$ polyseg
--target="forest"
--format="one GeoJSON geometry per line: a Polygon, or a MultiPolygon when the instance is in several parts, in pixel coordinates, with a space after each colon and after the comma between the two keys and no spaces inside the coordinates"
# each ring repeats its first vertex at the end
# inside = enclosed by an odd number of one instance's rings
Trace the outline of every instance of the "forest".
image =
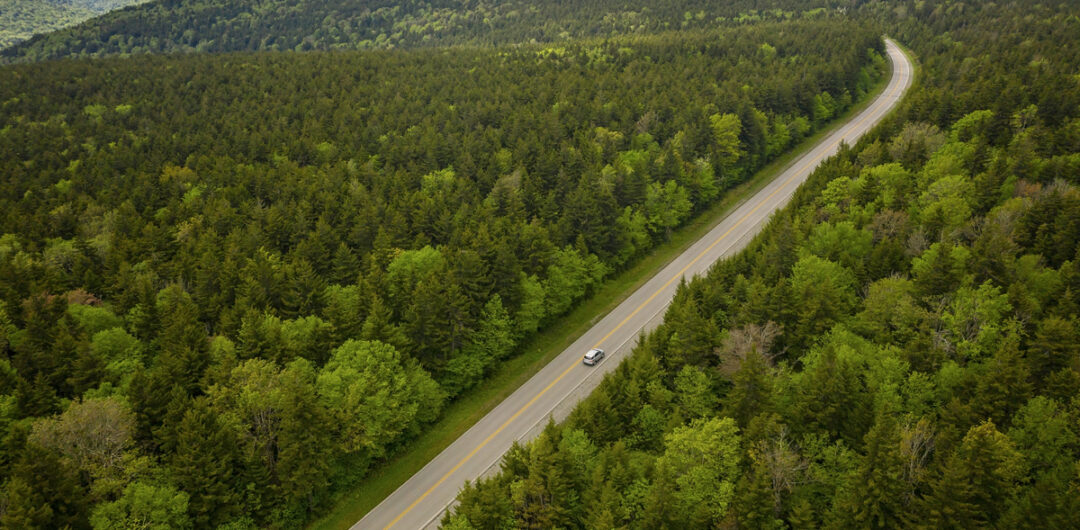
{"type": "Polygon", "coordinates": [[[496,1],[464,0],[258,0],[160,0],[132,9],[114,12],[72,28],[37,37],[23,44],[0,51],[0,60],[23,62],[56,58],[129,54],[276,50],[283,51],[450,46],[482,46],[506,44],[558,42],[581,38],[608,37],[621,34],[648,34],[664,30],[707,29],[722,26],[834,15],[852,3],[848,0],[750,0],[651,2],[646,0],[496,1]]]}
{"type": "Polygon", "coordinates": [[[879,27],[826,17],[707,30],[495,48],[208,54],[69,60],[3,67],[0,93],[0,364],[0,526],[15,528],[298,527],[438,417],[444,404],[477,383],[518,345],[589,293],[605,277],[628,266],[725,192],[866,95],[885,71],[879,27]]]}
{"type": "Polygon", "coordinates": [[[17,43],[28,39],[36,34],[43,34],[71,26],[109,11],[144,2],[148,0],[0,0],[0,49],[7,48],[17,43]]]}
{"type": "Polygon", "coordinates": [[[662,324],[560,425],[550,424],[536,440],[506,453],[500,474],[465,487],[443,528],[1080,528],[1080,75],[1080,10],[1075,2],[1036,6],[1025,2],[973,3],[918,1],[867,4],[856,17],[881,23],[901,42],[909,43],[921,65],[920,80],[900,110],[874,133],[825,163],[743,254],[715,265],[707,276],[682,285],[662,324]]]}

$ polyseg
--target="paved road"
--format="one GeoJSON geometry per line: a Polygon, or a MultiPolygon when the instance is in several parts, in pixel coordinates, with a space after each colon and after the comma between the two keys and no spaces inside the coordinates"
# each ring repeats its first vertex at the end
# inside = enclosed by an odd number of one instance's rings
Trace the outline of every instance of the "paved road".
{"type": "Polygon", "coordinates": [[[560,420],[631,350],[640,332],[650,330],[659,324],[681,278],[701,274],[717,260],[740,250],[761,228],[771,215],[788,201],[795,190],[822,160],[835,153],[842,140],[851,143],[878,123],[885,114],[895,106],[912,82],[912,66],[893,41],[885,40],[892,65],[892,76],[886,89],[868,108],[825,139],[747,201],[590,329],[574,343],[418,472],[355,525],[353,529],[416,529],[435,527],[465,482],[495,471],[502,455],[515,440],[527,440],[536,436],[550,417],[560,420]],[[581,356],[591,347],[604,348],[608,357],[596,367],[582,365],[581,356]]]}

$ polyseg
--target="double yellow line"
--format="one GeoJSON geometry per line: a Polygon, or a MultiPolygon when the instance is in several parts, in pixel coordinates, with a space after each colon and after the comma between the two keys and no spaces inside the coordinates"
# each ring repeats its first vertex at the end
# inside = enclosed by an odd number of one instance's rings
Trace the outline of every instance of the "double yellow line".
{"type": "MultiPolygon", "coordinates": [[[[839,138],[833,142],[811,161],[793,174],[772,192],[745,214],[733,225],[660,287],[610,331],[599,340],[594,347],[598,347],[620,329],[703,257],[773,198],[801,175],[814,168],[823,158],[843,141],[845,135],[841,134],[839,138]]],[[[473,449],[452,468],[385,526],[383,530],[391,528],[504,430],[574,369],[580,365],[576,359],[565,370],[473,449]]],[[[884,97],[880,97],[878,101],[851,129],[856,130],[872,117],[894,97],[904,84],[902,81],[895,84],[884,97]]]]}

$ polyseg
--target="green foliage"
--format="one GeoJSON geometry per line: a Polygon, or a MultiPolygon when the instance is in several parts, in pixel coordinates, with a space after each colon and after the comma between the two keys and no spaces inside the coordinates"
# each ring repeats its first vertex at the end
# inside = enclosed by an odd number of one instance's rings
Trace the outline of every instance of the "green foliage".
{"type": "Polygon", "coordinates": [[[124,489],[123,494],[115,501],[99,505],[90,517],[90,523],[95,530],[118,530],[136,527],[157,530],[191,528],[191,523],[187,514],[188,506],[188,495],[172,486],[141,482],[133,482],[124,489]]]}
{"type": "Polygon", "coordinates": [[[544,285],[546,311],[552,314],[561,314],[570,308],[575,301],[588,294],[593,287],[604,277],[607,271],[605,265],[594,255],[582,256],[579,250],[569,247],[556,251],[553,257],[553,263],[548,266],[546,279],[544,285]]]}
{"type": "Polygon", "coordinates": [[[672,518],[689,526],[704,526],[721,520],[725,515],[734,495],[734,482],[737,477],[740,454],[738,429],[729,417],[698,422],[678,428],[664,438],[664,452],[656,461],[658,479],[654,489],[671,489],[676,505],[665,508],[673,511],[672,518]]]}
{"type": "Polygon", "coordinates": [[[198,398],[184,414],[176,428],[177,435],[176,446],[169,463],[170,470],[180,488],[189,495],[189,513],[195,526],[219,525],[227,522],[237,515],[241,506],[242,494],[242,458],[238,436],[218,413],[210,407],[206,400],[198,398]]]}
{"type": "Polygon", "coordinates": [[[1009,497],[1022,474],[1022,457],[1015,449],[1007,437],[996,430],[995,426],[988,422],[971,428],[964,437],[959,447],[946,461],[940,479],[931,482],[931,492],[925,500],[924,508],[927,514],[927,522],[933,526],[971,527],[984,525],[999,518],[1005,506],[1000,501],[1009,497]]]}
{"type": "Polygon", "coordinates": [[[851,221],[844,221],[835,225],[826,222],[816,226],[804,244],[806,252],[819,257],[839,264],[852,271],[861,271],[863,267],[863,258],[870,252],[873,234],[865,229],[857,229],[851,221]]]}
{"type": "Polygon", "coordinates": [[[1025,457],[1025,463],[1032,474],[1037,476],[1045,473],[1067,468],[1072,463],[1072,455],[1080,441],[1075,431],[1076,427],[1069,424],[1069,419],[1059,403],[1043,396],[1036,396],[1017,411],[1008,435],[1025,457]]]}
{"type": "Polygon", "coordinates": [[[330,410],[336,413],[343,447],[346,452],[364,451],[373,456],[382,456],[388,444],[413,425],[436,416],[442,404],[442,397],[428,375],[415,364],[402,365],[400,354],[390,345],[378,342],[350,340],[335,349],[324,367],[319,371],[316,387],[320,400],[330,410]]]}
{"type": "Polygon", "coordinates": [[[74,403],[58,417],[37,420],[27,441],[59,452],[79,469],[97,477],[119,473],[125,454],[133,440],[135,418],[127,404],[113,398],[103,398],[74,403]]]}
{"type": "Polygon", "coordinates": [[[903,458],[901,452],[901,437],[894,419],[882,416],[865,436],[866,454],[858,469],[850,490],[853,495],[848,515],[853,524],[860,527],[888,528],[902,525],[904,514],[904,505],[903,458]]]}
{"type": "Polygon", "coordinates": [[[666,233],[681,223],[689,213],[692,207],[688,192],[672,179],[663,184],[653,183],[648,186],[644,208],[647,220],[647,228],[654,233],[666,233]]]}
{"type": "Polygon", "coordinates": [[[732,166],[737,160],[741,153],[740,148],[739,136],[742,131],[742,125],[737,114],[715,114],[710,117],[710,124],[713,135],[713,140],[716,146],[716,151],[719,155],[717,161],[721,166],[726,168],[732,166]]]}
{"type": "Polygon", "coordinates": [[[0,515],[0,524],[8,528],[52,528],[85,526],[87,493],[76,469],[55,453],[30,442],[10,468],[10,474],[5,486],[6,500],[5,510],[0,515]]]}
{"type": "Polygon", "coordinates": [[[714,409],[716,399],[711,387],[711,382],[706,374],[695,366],[687,365],[678,373],[674,382],[674,389],[685,419],[694,419],[709,416],[714,409]]]}
{"type": "Polygon", "coordinates": [[[441,383],[451,396],[477,383],[487,370],[510,354],[516,343],[514,336],[514,322],[504,307],[499,296],[495,295],[484,307],[477,330],[473,332],[468,344],[458,355],[449,361],[446,370],[448,380],[441,383]]]}
{"type": "Polygon", "coordinates": [[[802,339],[798,344],[807,344],[808,339],[829,329],[855,306],[855,280],[853,274],[845,267],[834,262],[812,255],[801,258],[792,269],[791,282],[792,303],[797,310],[793,342],[802,339]]]}
{"type": "MultiPolygon", "coordinates": [[[[444,267],[445,261],[441,253],[430,246],[426,246],[418,250],[412,251],[403,251],[392,260],[387,267],[386,278],[390,298],[394,300],[404,299],[412,293],[420,282],[432,280],[434,275],[444,267]]],[[[429,178],[425,175],[425,181],[429,178]]]]}
{"type": "Polygon", "coordinates": [[[118,328],[123,326],[123,320],[107,309],[102,307],[97,307],[89,305],[73,304],[68,306],[68,313],[76,320],[86,333],[92,335],[102,331],[118,328]]]}

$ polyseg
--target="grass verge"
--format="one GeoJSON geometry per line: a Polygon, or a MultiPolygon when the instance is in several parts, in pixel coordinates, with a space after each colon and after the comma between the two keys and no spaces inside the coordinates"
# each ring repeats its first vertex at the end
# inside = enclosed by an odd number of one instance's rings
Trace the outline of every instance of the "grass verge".
{"type": "Polygon", "coordinates": [[[473,425],[632,293],[768,183],[823,139],[867,107],[887,87],[889,73],[861,101],[822,129],[756,173],[751,179],[727,192],[721,200],[699,214],[631,267],[607,279],[592,297],[582,301],[569,313],[554,321],[520,348],[521,354],[504,362],[486,379],[448,405],[440,418],[421,435],[381,465],[377,466],[361,484],[336,498],[334,509],[308,527],[314,530],[348,529],[473,425]]]}

